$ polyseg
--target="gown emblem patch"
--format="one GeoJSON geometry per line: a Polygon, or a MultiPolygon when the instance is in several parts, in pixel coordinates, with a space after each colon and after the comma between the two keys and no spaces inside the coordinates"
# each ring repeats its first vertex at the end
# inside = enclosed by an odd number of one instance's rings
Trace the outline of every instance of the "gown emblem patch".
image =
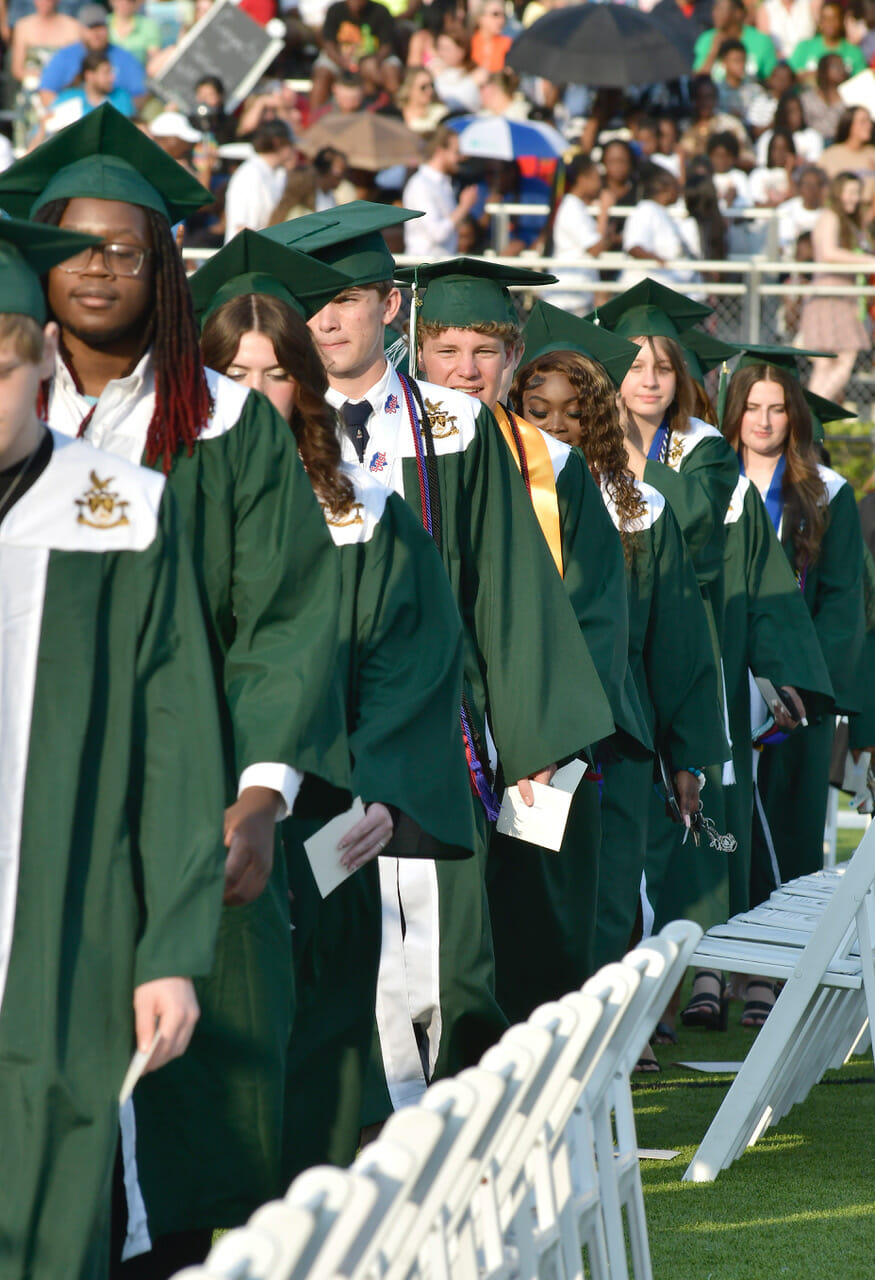
{"type": "Polygon", "coordinates": [[[326,516],[326,520],[329,525],[336,527],[347,527],[365,523],[362,516],[363,504],[359,502],[354,502],[348,512],[341,515],[335,515],[329,512],[326,516]]]}
{"type": "Polygon", "coordinates": [[[130,524],[125,509],[131,504],[109,489],[114,477],[101,480],[92,469],[89,477],[91,484],[82,497],[75,499],[75,504],[79,509],[77,522],[96,529],[107,530],[130,524]]]}
{"type": "Polygon", "coordinates": [[[436,403],[425,399],[424,403],[427,413],[429,423],[434,437],[438,439],[447,438],[458,433],[457,420],[456,416],[448,413],[441,403],[436,403]]]}
{"type": "Polygon", "coordinates": [[[684,448],[683,441],[676,436],[672,439],[667,460],[669,467],[676,469],[684,455],[684,448]]]}

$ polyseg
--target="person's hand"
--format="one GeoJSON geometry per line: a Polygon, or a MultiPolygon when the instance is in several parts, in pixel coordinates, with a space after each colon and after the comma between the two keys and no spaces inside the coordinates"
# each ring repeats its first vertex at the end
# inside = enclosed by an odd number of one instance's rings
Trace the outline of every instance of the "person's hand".
{"type": "Polygon", "coordinates": [[[193,985],[189,978],[171,977],[144,983],[135,988],[133,998],[137,1050],[148,1051],[154,1038],[156,1029],[160,1031],[160,1037],[154,1052],[144,1069],[144,1074],[155,1070],[183,1054],[188,1046],[200,1012],[193,985]]]}
{"type": "Polygon", "coordinates": [[[284,801],[277,791],[265,787],[253,786],[245,788],[235,803],[225,811],[224,842],[229,851],[226,859],[224,901],[226,905],[241,905],[255,900],[265,888],[273,868],[275,825],[277,815],[284,801]]]}
{"type": "Polygon", "coordinates": [[[784,692],[788,694],[792,703],[796,706],[799,714],[794,718],[781,700],[776,701],[771,710],[777,727],[786,731],[791,731],[796,728],[801,721],[806,718],[806,712],[802,698],[793,686],[781,686],[784,692]]]}
{"type": "Polygon", "coordinates": [[[461,190],[458,200],[458,208],[463,214],[467,215],[473,208],[477,202],[479,195],[479,190],[477,184],[471,184],[461,190]]]}
{"type": "Polygon", "coordinates": [[[351,871],[356,870],[378,856],[390,841],[394,828],[390,811],[382,804],[377,802],[369,804],[365,815],[341,840],[338,847],[342,850],[341,865],[351,871]]]}
{"type": "Polygon", "coordinates": [[[534,793],[531,786],[532,780],[548,786],[557,769],[557,765],[553,763],[526,778],[518,780],[516,784],[519,790],[521,797],[526,805],[530,808],[534,803],[534,793]]]}
{"type": "Polygon", "coordinates": [[[678,805],[683,819],[692,817],[698,811],[700,803],[699,794],[700,789],[698,779],[696,775],[687,770],[681,769],[674,776],[678,805]]]}

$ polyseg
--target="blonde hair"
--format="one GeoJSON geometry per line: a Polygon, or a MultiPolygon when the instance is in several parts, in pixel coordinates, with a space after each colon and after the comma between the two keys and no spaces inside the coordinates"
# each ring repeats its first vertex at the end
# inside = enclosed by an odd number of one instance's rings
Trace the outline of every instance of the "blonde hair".
{"type": "Polygon", "coordinates": [[[424,337],[437,338],[448,329],[452,328],[475,332],[488,337],[497,337],[509,348],[515,346],[520,339],[521,331],[519,326],[508,322],[490,321],[479,324],[446,324],[435,321],[426,321],[417,323],[417,334],[420,340],[424,337]]]}
{"type": "Polygon", "coordinates": [[[10,342],[16,355],[20,359],[32,364],[39,364],[42,359],[44,351],[44,334],[42,326],[32,317],[15,313],[0,313],[0,343],[10,342]]]}

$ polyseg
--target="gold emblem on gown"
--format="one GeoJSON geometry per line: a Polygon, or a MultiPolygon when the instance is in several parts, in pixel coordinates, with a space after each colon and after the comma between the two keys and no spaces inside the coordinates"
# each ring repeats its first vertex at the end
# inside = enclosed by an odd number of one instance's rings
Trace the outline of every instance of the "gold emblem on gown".
{"type": "Polygon", "coordinates": [[[97,529],[107,530],[130,524],[125,509],[131,504],[109,489],[114,477],[101,480],[92,469],[89,477],[91,484],[82,497],[75,499],[75,505],[80,509],[76,522],[97,529]]]}
{"type": "Polygon", "coordinates": [[[363,518],[361,514],[363,508],[363,504],[359,502],[354,502],[348,511],[340,515],[335,515],[326,509],[326,522],[330,525],[336,527],[347,527],[359,524],[363,524],[363,518]]]}
{"type": "Polygon", "coordinates": [[[434,403],[425,398],[424,403],[433,436],[438,439],[446,438],[458,433],[457,420],[456,416],[448,413],[441,403],[434,403]]]}
{"type": "Polygon", "coordinates": [[[677,469],[684,455],[684,449],[683,440],[679,438],[675,433],[671,441],[667,463],[672,469],[677,469]]]}

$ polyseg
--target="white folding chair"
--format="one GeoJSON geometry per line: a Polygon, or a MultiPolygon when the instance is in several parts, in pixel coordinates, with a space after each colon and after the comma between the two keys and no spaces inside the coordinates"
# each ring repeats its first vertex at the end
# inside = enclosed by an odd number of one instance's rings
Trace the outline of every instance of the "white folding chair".
{"type": "MultiPolygon", "coordinates": [[[[710,954],[744,952],[748,971],[786,979],[785,985],[683,1178],[689,1181],[711,1181],[806,1095],[827,1068],[843,1062],[875,1022],[875,966],[873,962],[875,855],[875,829],[870,827],[850,862],[835,872],[822,872],[792,884],[792,895],[820,917],[811,930],[800,929],[798,918],[789,929],[773,928],[769,941],[750,941],[741,929],[728,939],[705,937],[696,952],[701,957],[707,940],[710,954]]],[[[786,896],[775,909],[779,912],[789,905],[786,896]]]]}

